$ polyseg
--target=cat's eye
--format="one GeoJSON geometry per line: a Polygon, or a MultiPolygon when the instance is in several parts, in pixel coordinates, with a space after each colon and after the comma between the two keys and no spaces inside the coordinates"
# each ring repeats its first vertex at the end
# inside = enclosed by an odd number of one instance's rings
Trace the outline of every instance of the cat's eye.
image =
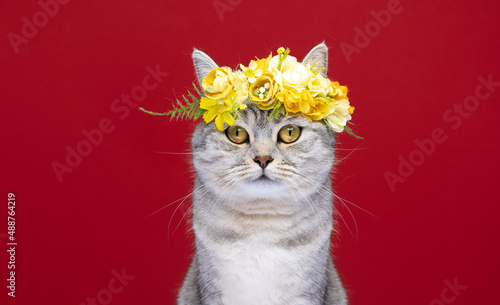
{"type": "Polygon", "coordinates": [[[280,141],[288,144],[297,141],[300,136],[301,132],[301,128],[295,125],[287,125],[283,127],[279,130],[278,136],[280,141]]]}
{"type": "Polygon", "coordinates": [[[248,138],[248,134],[246,130],[240,126],[234,125],[226,129],[226,135],[230,141],[237,144],[241,144],[247,142],[248,138]]]}

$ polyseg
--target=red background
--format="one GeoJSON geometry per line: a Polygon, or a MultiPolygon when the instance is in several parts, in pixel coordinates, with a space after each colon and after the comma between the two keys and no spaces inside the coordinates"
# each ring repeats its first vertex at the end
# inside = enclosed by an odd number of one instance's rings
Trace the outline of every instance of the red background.
{"type": "Polygon", "coordinates": [[[497,298],[500,247],[498,241],[499,190],[498,183],[500,143],[498,124],[500,92],[493,92],[458,124],[445,121],[442,115],[475,93],[479,75],[500,82],[499,1],[402,1],[386,27],[370,28],[372,37],[347,57],[340,45],[356,45],[356,27],[373,26],[371,11],[387,10],[388,0],[303,2],[299,1],[233,1],[220,18],[216,10],[213,1],[72,1],[59,7],[59,11],[15,52],[8,33],[22,35],[23,17],[30,19],[41,9],[36,0],[20,1],[7,0],[0,3],[1,55],[1,164],[0,248],[1,304],[80,304],[90,297],[104,296],[114,269],[136,277],[120,292],[112,295],[111,304],[172,304],[190,259],[192,239],[185,233],[187,225],[182,217],[190,200],[176,210],[177,202],[149,217],[151,213],[190,193],[192,178],[188,154],[163,154],[157,152],[186,153],[194,124],[153,117],[132,109],[123,120],[111,109],[113,101],[142,83],[148,66],[170,73],[139,105],[154,111],[168,111],[172,100],[188,90],[195,79],[190,55],[194,46],[208,53],[217,63],[233,67],[276,50],[280,46],[289,47],[299,60],[315,45],[324,40],[330,48],[329,77],[349,86],[351,103],[356,106],[353,129],[365,139],[359,141],[345,134],[338,136],[339,158],[348,157],[337,165],[334,186],[351,211],[337,202],[345,222],[340,219],[340,234],[334,238],[337,263],[353,304],[442,304],[453,299],[454,304],[493,304],[497,298]],[[85,137],[81,131],[96,129],[103,118],[109,118],[115,128],[69,173],[64,173],[60,183],[52,167],[53,161],[65,163],[67,145],[74,149],[85,137]],[[6,297],[7,259],[7,192],[16,193],[17,298],[6,297]],[[400,156],[408,161],[410,155],[421,163],[391,189],[383,173],[399,174],[400,156]],[[435,151],[422,159],[415,141],[430,138],[434,129],[441,128],[447,140],[435,145],[435,151]],[[454,299],[445,282],[455,280],[466,287],[454,299]]]}

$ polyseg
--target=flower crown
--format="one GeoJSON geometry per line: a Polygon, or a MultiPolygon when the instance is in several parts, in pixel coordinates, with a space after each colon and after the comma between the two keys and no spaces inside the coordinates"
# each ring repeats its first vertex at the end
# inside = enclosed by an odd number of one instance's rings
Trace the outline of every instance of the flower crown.
{"type": "Polygon", "coordinates": [[[210,71],[201,83],[205,95],[201,94],[196,85],[192,84],[198,97],[188,91],[188,97],[182,95],[184,102],[178,100],[173,110],[165,113],[158,113],[145,110],[140,108],[144,112],[155,115],[166,115],[178,119],[191,119],[195,120],[202,116],[206,124],[214,120],[218,130],[224,130],[224,122],[230,126],[235,123],[235,118],[241,118],[240,111],[244,111],[249,103],[254,103],[262,110],[271,110],[268,120],[275,119],[282,115],[302,115],[311,121],[324,121],[334,132],[342,132],[343,130],[356,137],[347,125],[355,108],[350,106],[347,94],[347,87],[332,81],[322,75],[317,63],[309,63],[305,66],[294,57],[289,55],[290,50],[282,47],[277,50],[277,55],[273,57],[272,53],[266,58],[251,60],[248,66],[239,65],[239,69],[233,70],[228,67],[218,67],[210,71]]]}

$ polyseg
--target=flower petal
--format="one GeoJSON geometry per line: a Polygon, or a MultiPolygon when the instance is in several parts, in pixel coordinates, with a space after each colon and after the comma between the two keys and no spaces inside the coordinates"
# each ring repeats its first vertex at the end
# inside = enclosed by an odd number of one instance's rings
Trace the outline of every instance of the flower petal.
{"type": "Polygon", "coordinates": [[[222,131],[224,128],[224,115],[222,114],[218,114],[216,118],[215,119],[215,123],[217,127],[217,129],[222,131]]]}
{"type": "Polygon", "coordinates": [[[232,117],[231,113],[227,112],[224,115],[224,121],[230,126],[234,125],[235,124],[235,120],[233,116],[232,117]]]}
{"type": "Polygon", "coordinates": [[[207,110],[211,107],[215,107],[213,106],[217,105],[217,100],[211,99],[205,97],[201,97],[200,106],[201,109],[203,109],[207,110]]]}
{"type": "Polygon", "coordinates": [[[205,112],[205,114],[203,116],[205,123],[208,123],[214,119],[217,114],[217,112],[216,108],[211,108],[209,111],[205,112]]]}

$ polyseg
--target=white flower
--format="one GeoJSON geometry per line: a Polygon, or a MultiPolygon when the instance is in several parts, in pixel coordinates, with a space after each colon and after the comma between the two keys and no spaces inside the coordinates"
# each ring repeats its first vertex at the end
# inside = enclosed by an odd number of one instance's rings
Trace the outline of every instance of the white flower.
{"type": "Polygon", "coordinates": [[[325,117],[325,119],[332,129],[336,132],[342,132],[347,122],[351,119],[351,115],[349,109],[350,107],[348,99],[343,99],[334,102],[330,107],[331,107],[330,113],[325,117]]]}
{"type": "MultiPolygon", "coordinates": [[[[280,70],[278,71],[283,72],[287,70],[292,66],[293,66],[298,63],[296,58],[293,56],[288,55],[283,62],[280,70]]],[[[277,67],[279,62],[279,55],[276,55],[270,60],[268,68],[269,71],[273,71],[275,68],[277,71],[277,67]]]]}
{"type": "Polygon", "coordinates": [[[296,58],[292,56],[288,55],[283,62],[279,70],[278,67],[279,55],[273,57],[269,63],[268,70],[274,74],[274,78],[277,83],[284,88],[293,89],[297,91],[301,91],[305,89],[306,85],[309,83],[310,79],[313,75],[312,71],[298,62],[296,58]]]}
{"type": "Polygon", "coordinates": [[[309,84],[308,82],[307,88],[311,93],[314,97],[315,97],[320,94],[326,96],[328,95],[330,89],[331,81],[327,78],[323,77],[320,73],[317,74],[310,78],[309,84]]]}
{"type": "Polygon", "coordinates": [[[285,88],[294,89],[298,91],[304,90],[313,75],[312,71],[311,71],[298,62],[297,64],[291,67],[282,74],[283,80],[283,87],[285,88]]]}

